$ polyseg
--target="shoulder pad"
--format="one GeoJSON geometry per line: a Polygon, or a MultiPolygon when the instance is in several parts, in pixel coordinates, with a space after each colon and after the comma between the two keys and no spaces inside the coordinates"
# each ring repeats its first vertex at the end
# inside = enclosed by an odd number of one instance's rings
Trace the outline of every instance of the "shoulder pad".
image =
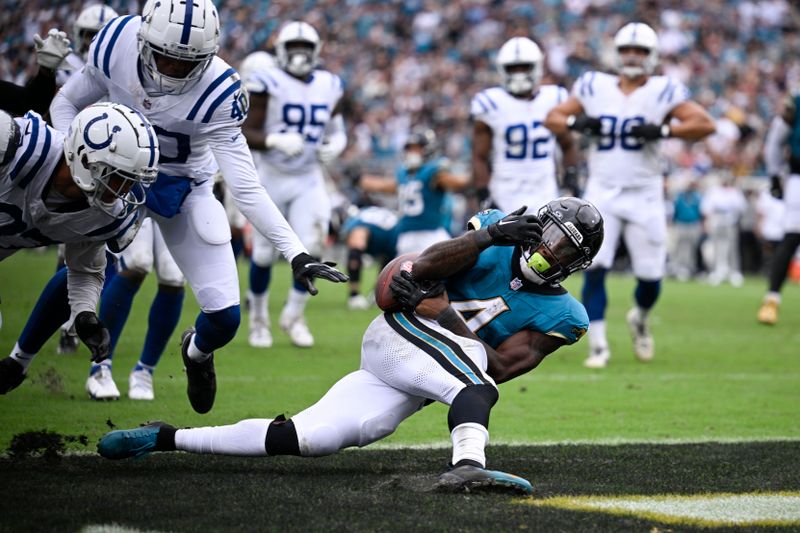
{"type": "Polygon", "coordinates": [[[106,244],[109,250],[113,253],[120,253],[126,249],[132,242],[139,230],[143,221],[142,216],[138,212],[133,216],[133,221],[124,228],[112,238],[106,241],[106,244]]]}

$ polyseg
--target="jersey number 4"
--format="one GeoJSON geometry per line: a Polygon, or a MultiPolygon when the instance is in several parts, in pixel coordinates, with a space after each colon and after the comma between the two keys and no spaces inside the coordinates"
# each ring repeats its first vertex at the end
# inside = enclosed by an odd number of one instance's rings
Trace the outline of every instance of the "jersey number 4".
{"type": "Polygon", "coordinates": [[[543,126],[543,122],[539,121],[533,121],[530,128],[526,124],[522,123],[511,125],[506,128],[505,135],[506,149],[505,154],[508,159],[516,160],[520,160],[528,158],[528,149],[530,146],[530,159],[542,159],[549,156],[547,145],[550,140],[552,135],[547,129],[543,135],[535,135],[536,130],[543,126]]]}
{"type": "Polygon", "coordinates": [[[479,300],[455,301],[451,302],[451,306],[460,313],[471,331],[476,332],[504,312],[509,311],[509,307],[502,297],[489,298],[491,299],[479,300]]]}

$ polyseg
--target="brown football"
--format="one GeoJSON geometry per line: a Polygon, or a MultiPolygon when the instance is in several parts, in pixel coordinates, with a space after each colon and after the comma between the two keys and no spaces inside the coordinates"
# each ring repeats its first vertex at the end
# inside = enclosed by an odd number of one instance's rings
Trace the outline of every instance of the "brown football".
{"type": "Polygon", "coordinates": [[[401,271],[405,270],[410,272],[414,261],[419,256],[419,252],[410,252],[397,257],[390,262],[383,268],[378,277],[375,288],[375,300],[378,307],[384,311],[391,312],[400,310],[400,306],[395,299],[390,287],[391,282],[394,275],[399,275],[401,271]]]}

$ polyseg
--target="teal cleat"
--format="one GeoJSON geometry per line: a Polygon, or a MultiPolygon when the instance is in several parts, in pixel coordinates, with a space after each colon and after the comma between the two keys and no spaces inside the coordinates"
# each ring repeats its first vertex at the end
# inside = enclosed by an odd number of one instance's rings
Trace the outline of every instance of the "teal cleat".
{"type": "Polygon", "coordinates": [[[162,427],[173,428],[164,422],[154,422],[138,428],[126,430],[116,430],[108,433],[102,437],[97,447],[98,453],[105,458],[115,460],[143,456],[151,452],[156,451],[157,437],[162,427]]]}
{"type": "Polygon", "coordinates": [[[435,490],[451,492],[495,491],[510,492],[527,495],[532,494],[533,490],[531,483],[522,477],[495,470],[487,470],[479,467],[468,465],[462,465],[442,474],[434,486],[435,490]]]}

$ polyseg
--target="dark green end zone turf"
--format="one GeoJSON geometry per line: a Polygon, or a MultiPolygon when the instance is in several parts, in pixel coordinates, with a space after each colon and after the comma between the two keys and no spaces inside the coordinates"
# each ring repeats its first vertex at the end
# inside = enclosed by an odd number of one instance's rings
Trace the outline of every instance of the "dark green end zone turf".
{"type": "MultiPolygon", "coordinates": [[[[155,454],[142,459],[111,462],[92,455],[33,459],[18,450],[15,458],[0,459],[0,531],[77,531],[88,525],[116,524],[140,530],[179,531],[597,531],[687,531],[695,528],[658,523],[652,520],[517,504],[519,499],[495,494],[440,494],[427,491],[449,458],[449,450],[365,450],[350,451],[322,459],[278,458],[232,458],[178,454],[155,454]]],[[[800,442],[662,445],[489,447],[490,466],[524,476],[534,484],[536,499],[559,495],[695,494],[724,492],[793,491],[800,489],[800,442]]],[[[782,528],[728,528],[724,531],[777,531],[782,528]]]]}

